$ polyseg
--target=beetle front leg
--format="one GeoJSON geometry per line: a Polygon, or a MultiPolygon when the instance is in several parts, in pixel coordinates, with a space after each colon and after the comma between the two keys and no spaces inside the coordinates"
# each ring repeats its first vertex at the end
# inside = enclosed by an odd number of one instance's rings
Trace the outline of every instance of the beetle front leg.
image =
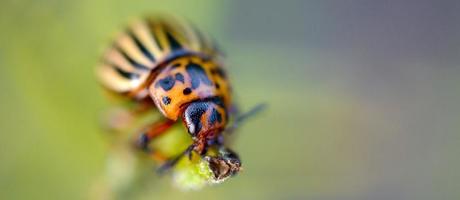
{"type": "Polygon", "coordinates": [[[176,122],[168,119],[165,119],[158,121],[151,124],[146,127],[136,139],[135,144],[136,148],[137,148],[150,154],[154,159],[159,160],[165,160],[166,158],[153,149],[150,148],[149,145],[153,139],[154,139],[166,132],[174,123],[176,122]]]}
{"type": "Polygon", "coordinates": [[[190,158],[191,154],[195,147],[195,144],[193,143],[186,149],[181,153],[173,158],[166,160],[165,161],[157,170],[157,173],[162,174],[163,174],[176,165],[179,160],[184,156],[188,156],[190,158]]]}

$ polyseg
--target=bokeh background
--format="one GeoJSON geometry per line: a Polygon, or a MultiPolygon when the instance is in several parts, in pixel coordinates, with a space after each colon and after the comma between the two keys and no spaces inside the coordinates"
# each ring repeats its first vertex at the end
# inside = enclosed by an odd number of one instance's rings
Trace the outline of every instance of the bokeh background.
{"type": "Polygon", "coordinates": [[[95,79],[94,68],[100,54],[115,32],[131,19],[146,13],[167,13],[185,17],[216,39],[227,54],[228,69],[240,104],[246,109],[260,102],[269,103],[269,110],[241,127],[235,147],[244,160],[244,172],[226,183],[194,192],[181,192],[172,187],[168,178],[160,178],[131,198],[136,199],[425,199],[460,199],[460,5],[459,1],[405,0],[393,1],[339,0],[289,1],[257,1],[245,0],[223,1],[206,0],[200,1],[120,1],[98,0],[63,1],[55,0],[27,1],[1,0],[0,8],[0,199],[88,199],[88,191],[94,181],[105,169],[107,141],[100,129],[100,114],[111,106],[95,79]]]}

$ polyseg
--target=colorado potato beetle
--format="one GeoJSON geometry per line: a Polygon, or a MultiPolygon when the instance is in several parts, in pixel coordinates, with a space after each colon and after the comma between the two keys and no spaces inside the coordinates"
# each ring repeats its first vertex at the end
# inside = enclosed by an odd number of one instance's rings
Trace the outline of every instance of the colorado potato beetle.
{"type": "Polygon", "coordinates": [[[145,102],[160,111],[164,118],[152,124],[140,133],[136,143],[137,147],[150,153],[158,153],[153,149],[149,149],[149,143],[154,139],[165,132],[180,118],[194,142],[178,156],[166,159],[159,170],[163,171],[173,166],[183,155],[190,155],[193,150],[200,155],[204,155],[210,146],[217,147],[221,153],[219,157],[209,160],[215,175],[224,177],[232,175],[239,171],[241,164],[240,160],[236,153],[224,146],[223,131],[229,131],[229,121],[238,121],[239,116],[235,111],[232,101],[229,81],[221,60],[222,54],[208,36],[200,32],[193,26],[180,19],[168,17],[148,17],[134,22],[124,31],[120,33],[112,44],[106,51],[97,69],[97,73],[101,82],[107,89],[145,106],[145,102]]]}

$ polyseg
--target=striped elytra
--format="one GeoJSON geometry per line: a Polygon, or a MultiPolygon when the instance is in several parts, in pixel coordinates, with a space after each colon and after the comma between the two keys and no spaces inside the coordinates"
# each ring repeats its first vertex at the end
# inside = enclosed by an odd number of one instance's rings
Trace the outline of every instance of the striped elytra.
{"type": "Polygon", "coordinates": [[[97,69],[97,73],[103,85],[110,90],[122,94],[126,94],[134,98],[144,98],[146,94],[145,90],[149,86],[146,82],[152,79],[152,75],[163,63],[173,59],[176,55],[191,53],[201,54],[212,57],[216,57],[220,54],[211,41],[209,37],[197,31],[197,29],[189,23],[182,19],[170,17],[147,17],[135,21],[128,26],[125,30],[118,34],[113,42],[105,52],[97,69]]]}

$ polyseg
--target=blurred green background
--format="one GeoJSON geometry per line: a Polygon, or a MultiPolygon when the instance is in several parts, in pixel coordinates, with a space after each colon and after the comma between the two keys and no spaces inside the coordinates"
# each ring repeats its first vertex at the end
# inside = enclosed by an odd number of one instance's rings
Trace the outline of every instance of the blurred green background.
{"type": "Polygon", "coordinates": [[[152,176],[153,182],[131,198],[138,199],[296,199],[460,199],[460,157],[460,3],[456,1],[431,1],[427,0],[377,1],[354,0],[346,1],[275,1],[212,1],[116,1],[100,0],[60,1],[56,0],[28,1],[1,0],[0,8],[0,199],[86,199],[95,179],[104,173],[108,143],[100,129],[100,114],[111,106],[95,79],[94,68],[100,54],[115,32],[134,17],[149,13],[167,13],[185,17],[216,39],[227,54],[228,69],[240,104],[246,109],[260,102],[268,102],[268,111],[241,127],[234,149],[240,153],[244,163],[244,172],[223,184],[193,192],[180,192],[171,187],[169,179],[152,176]]]}

